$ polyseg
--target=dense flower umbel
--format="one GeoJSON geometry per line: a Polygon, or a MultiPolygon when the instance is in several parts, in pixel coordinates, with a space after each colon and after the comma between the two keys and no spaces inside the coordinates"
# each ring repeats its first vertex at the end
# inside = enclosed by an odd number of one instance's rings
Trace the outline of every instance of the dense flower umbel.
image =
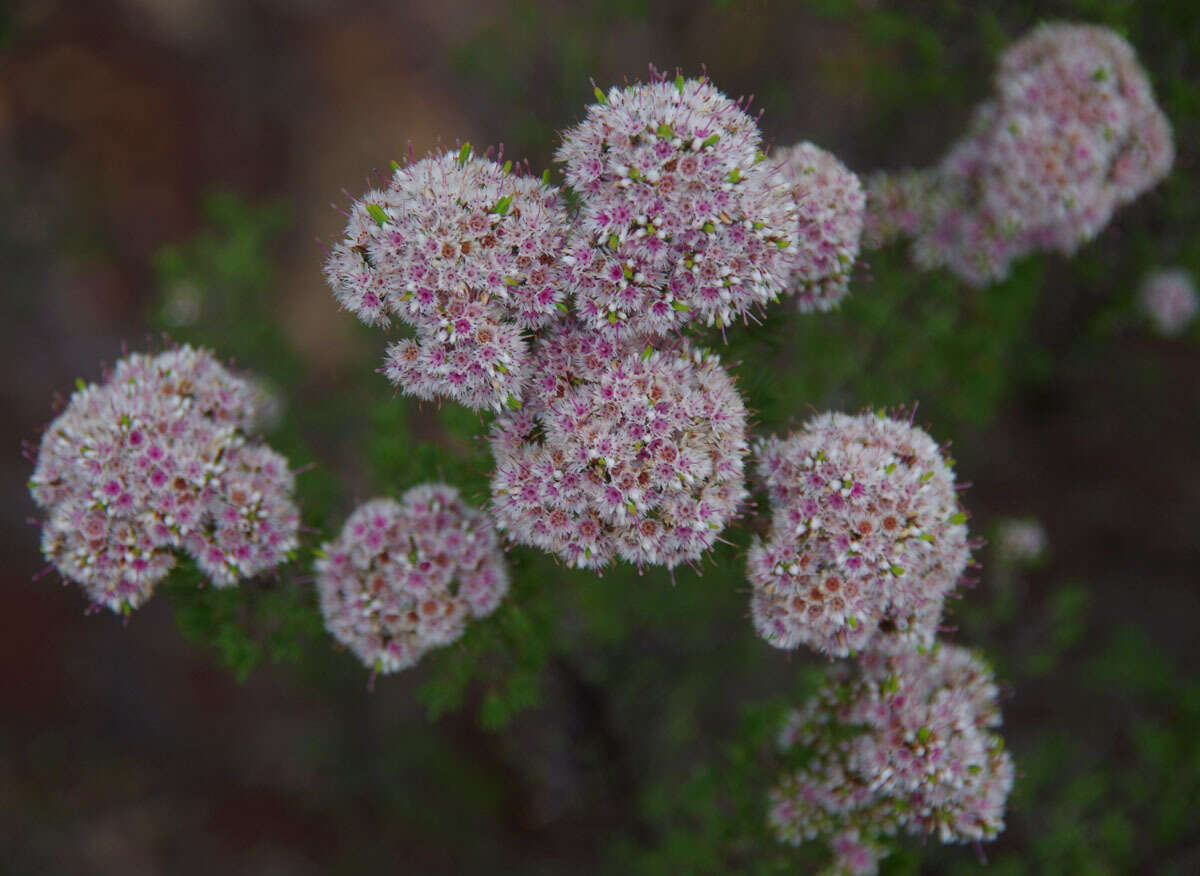
{"type": "Polygon", "coordinates": [[[1200,305],[1192,275],[1185,269],[1155,271],[1144,279],[1139,294],[1139,304],[1142,311],[1157,331],[1166,336],[1174,336],[1183,332],[1195,317],[1200,305]]]}
{"type": "Polygon", "coordinates": [[[338,539],[325,545],[315,567],[321,607],[329,632],[369,667],[387,674],[412,665],[429,650],[460,638],[468,620],[492,614],[508,590],[508,580],[495,532],[484,515],[462,501],[456,489],[436,483],[410,488],[399,501],[378,498],[359,507],[349,516],[338,539]]]}
{"type": "Polygon", "coordinates": [[[387,325],[393,316],[416,328],[416,341],[402,341],[390,348],[385,373],[404,390],[421,398],[448,397],[473,408],[498,408],[519,395],[528,352],[520,330],[541,327],[557,316],[564,297],[560,261],[567,233],[567,219],[560,193],[540,180],[512,172],[512,166],[476,156],[467,145],[461,151],[432,156],[395,169],[388,187],[368,193],[353,205],[344,240],[335,247],[324,270],[339,303],[369,325],[387,325]]]}
{"type": "Polygon", "coordinates": [[[834,872],[875,873],[868,851],[878,859],[885,853],[875,840],[901,831],[950,843],[993,839],[1003,828],[1004,807],[1013,782],[1014,765],[995,729],[1000,723],[996,687],[989,669],[966,649],[946,644],[918,651],[893,638],[863,655],[857,666],[834,664],[820,693],[787,719],[779,739],[781,750],[808,755],[803,767],[785,775],[769,796],[769,822],[780,840],[796,845],[819,837],[828,840],[836,856],[834,872]]]}
{"type": "Polygon", "coordinates": [[[777,167],[797,206],[799,225],[797,245],[787,248],[790,271],[786,289],[795,294],[799,310],[803,312],[831,310],[848,292],[850,274],[858,256],[864,220],[866,198],[860,179],[832,154],[810,143],[804,142],[788,148],[775,151],[771,158],[772,165],[777,167]]]}
{"type": "Polygon", "coordinates": [[[683,346],[673,350],[658,350],[646,345],[620,344],[582,327],[567,325],[539,342],[524,406],[497,419],[490,439],[497,466],[492,479],[492,508],[498,525],[514,542],[535,546],[558,555],[573,566],[600,568],[616,557],[638,564],[671,566],[698,559],[712,545],[746,499],[742,464],[746,453],[746,413],[742,399],[716,356],[683,346]]]}
{"type": "Polygon", "coordinates": [[[760,635],[776,647],[795,648],[803,644],[833,656],[845,656],[870,644],[884,625],[927,644],[936,632],[946,595],[952,590],[969,561],[966,523],[955,494],[954,477],[934,441],[923,431],[905,422],[868,413],[858,416],[829,413],[811,419],[801,430],[785,439],[769,438],[758,449],[758,469],[770,495],[774,518],[767,540],[756,540],[749,553],[748,577],[752,587],[752,619],[760,635]]]}
{"type": "Polygon", "coordinates": [[[1152,89],[1129,44],[1107,28],[1056,22],[1040,26],[1005,52],[996,75],[994,98],[978,108],[971,128],[935,169],[893,176],[882,174],[871,179],[867,238],[877,245],[900,233],[914,237],[913,258],[924,267],[943,266],[978,286],[1005,277],[1012,261],[1036,249],[1071,253],[1098,234],[1118,207],[1138,197],[1166,175],[1174,158],[1170,125],[1154,101],[1152,89]]]}
{"type": "Polygon", "coordinates": [[[260,419],[261,391],[229,373],[208,351],[185,346],[153,356],[136,354],[119,361],[106,383],[81,387],[42,438],[31,489],[35,502],[48,512],[41,543],[45,554],[63,576],[82,585],[95,603],[119,611],[135,608],[150,596],[154,586],[175,564],[174,549],[189,552],[216,586],[225,586],[275,567],[297,546],[298,513],[292,498],[293,480],[285,459],[266,446],[247,444],[242,434],[260,419]]]}
{"type": "Polygon", "coordinates": [[[579,316],[590,327],[620,338],[671,333],[689,324],[725,326],[782,294],[788,270],[788,248],[795,245],[796,221],[794,204],[761,152],[758,126],[742,107],[705,81],[679,79],[612,89],[588,110],[586,119],[566,133],[556,157],[566,165],[566,180],[581,197],[577,226],[566,257],[579,316]]]}

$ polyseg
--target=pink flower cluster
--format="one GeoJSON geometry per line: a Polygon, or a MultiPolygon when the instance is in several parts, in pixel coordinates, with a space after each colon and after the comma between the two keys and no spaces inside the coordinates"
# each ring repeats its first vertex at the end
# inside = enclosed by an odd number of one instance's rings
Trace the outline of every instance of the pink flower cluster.
{"type": "Polygon", "coordinates": [[[623,344],[579,326],[567,325],[539,341],[524,406],[497,419],[490,439],[497,466],[492,479],[492,509],[498,525],[514,542],[535,546],[557,555],[573,566],[600,568],[616,557],[638,564],[673,566],[695,560],[708,550],[745,501],[743,462],[746,451],[746,407],[716,356],[683,346],[671,351],[631,343],[623,344]]]}
{"type": "Polygon", "coordinates": [[[775,647],[792,648],[805,645],[832,656],[845,656],[871,645],[881,631],[895,631],[926,645],[936,633],[946,596],[954,587],[970,559],[964,515],[957,500],[953,475],[932,438],[909,423],[868,413],[858,416],[829,413],[815,417],[787,439],[769,438],[758,448],[758,471],[768,491],[773,511],[771,530],[765,542],[756,538],[749,552],[747,576],[752,586],[751,616],[758,633],[775,647]]]}
{"type": "Polygon", "coordinates": [[[175,564],[174,550],[187,551],[216,586],[227,586],[270,569],[284,561],[297,546],[298,511],[292,498],[294,483],[285,459],[266,446],[246,443],[243,433],[256,425],[261,394],[253,385],[231,375],[207,350],[184,346],[154,356],[135,354],[120,361],[104,384],[81,387],[43,436],[30,486],[34,501],[47,512],[42,541],[43,552],[63,576],[82,585],[94,602],[119,612],[138,607],[175,564]]]}
{"type": "Polygon", "coordinates": [[[934,169],[892,176],[882,173],[870,181],[868,239],[878,245],[900,234],[913,237],[913,257],[921,267],[945,267],[976,286],[1005,278],[1013,261],[1037,249],[1069,254],[1098,234],[1119,207],[1141,195],[1165,176],[1175,157],[1169,123],[1155,102],[1151,86],[1128,42],[1104,27],[1064,23],[1042,24],[1004,53],[996,75],[994,98],[978,108],[970,130],[934,169]]]}
{"type": "Polygon", "coordinates": [[[796,212],[787,188],[775,178],[760,146],[759,128],[740,103],[730,99],[706,81],[680,78],[612,89],[589,108],[585,119],[565,134],[556,158],[566,164],[566,180],[580,196],[580,210],[566,262],[579,316],[588,327],[621,339],[674,332],[690,324],[724,327],[771,302],[785,291],[790,248],[796,246],[796,212]]]}
{"type": "Polygon", "coordinates": [[[771,159],[796,204],[799,221],[797,245],[789,248],[789,275],[785,288],[796,295],[798,309],[803,312],[828,311],[834,308],[849,291],[850,274],[857,260],[864,222],[866,196],[859,178],[832,154],[810,143],[805,142],[773,152],[771,159]]]}
{"type": "Polygon", "coordinates": [[[865,653],[853,669],[845,664],[832,666],[823,689],[802,708],[790,715],[779,737],[784,752],[801,751],[808,757],[803,767],[786,774],[769,795],[769,822],[780,840],[797,845],[820,836],[833,838],[834,872],[873,874],[885,852],[878,840],[902,831],[915,836],[933,836],[945,844],[993,839],[1003,828],[1004,809],[1014,778],[1014,765],[995,729],[1000,723],[996,687],[989,669],[967,649],[941,644],[928,651],[913,649],[897,639],[865,653]]]}
{"type": "Polygon", "coordinates": [[[375,499],[357,508],[347,520],[337,540],[324,545],[316,566],[320,603],[328,631],[366,665],[383,674],[413,666],[430,649],[453,642],[461,636],[469,619],[487,616],[497,608],[508,589],[508,580],[495,533],[485,516],[462,501],[454,487],[428,483],[408,490],[400,501],[375,499]]]}
{"type": "Polygon", "coordinates": [[[569,224],[560,193],[540,180],[512,172],[512,166],[474,155],[467,145],[458,153],[449,152],[397,167],[387,187],[365,194],[352,208],[344,240],[333,249],[324,270],[339,303],[369,325],[387,325],[393,316],[415,328],[415,337],[390,346],[384,372],[406,392],[426,400],[446,396],[474,409],[497,409],[520,395],[528,356],[521,330],[539,328],[556,317],[565,297],[560,262],[569,224]]]}
{"type": "Polygon", "coordinates": [[[1176,336],[1183,332],[1196,316],[1200,302],[1192,275],[1189,271],[1181,269],[1155,271],[1145,278],[1140,289],[1138,303],[1144,315],[1158,332],[1166,336],[1176,336]]]}

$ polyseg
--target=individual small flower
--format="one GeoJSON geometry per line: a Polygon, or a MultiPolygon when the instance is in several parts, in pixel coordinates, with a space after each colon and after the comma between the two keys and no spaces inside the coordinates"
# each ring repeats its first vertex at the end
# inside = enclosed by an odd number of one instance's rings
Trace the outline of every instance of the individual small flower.
{"type": "Polygon", "coordinates": [[[285,459],[265,446],[247,443],[244,433],[260,422],[262,395],[254,384],[233,376],[206,350],[184,346],[156,355],[134,354],[120,361],[104,384],[82,385],[43,436],[30,486],[34,501],[47,512],[42,541],[43,552],[63,576],[82,585],[94,602],[120,613],[140,606],[174,565],[177,549],[191,554],[215,586],[227,586],[275,567],[297,548],[298,513],[293,499],[294,481],[285,459]]]}
{"type": "Polygon", "coordinates": [[[581,198],[576,227],[566,257],[577,313],[587,326],[620,339],[672,333],[690,324],[724,327],[756,311],[783,293],[788,271],[788,253],[796,233],[795,206],[760,150],[761,137],[755,120],[705,79],[686,79],[674,79],[612,89],[589,108],[585,119],[565,134],[556,158],[566,164],[566,180],[581,198]]]}
{"type": "Polygon", "coordinates": [[[623,345],[578,326],[568,325],[542,339],[535,352],[532,379],[519,409],[497,418],[490,439],[496,467],[492,480],[492,510],[498,525],[513,542],[539,547],[578,567],[601,568],[617,557],[638,565],[674,566],[695,560],[711,547],[746,499],[742,464],[747,450],[745,405],[717,357],[683,345],[674,350],[659,350],[648,344],[623,345]]]}
{"type": "Polygon", "coordinates": [[[787,772],[769,794],[769,823],[779,840],[795,845],[818,838],[828,841],[836,859],[831,872],[873,874],[885,852],[880,840],[899,832],[955,843],[990,840],[1003,830],[1004,807],[1013,782],[1014,765],[995,729],[1000,725],[996,684],[983,661],[964,648],[939,644],[928,650],[914,649],[894,638],[863,655],[857,665],[834,664],[819,694],[788,717],[778,739],[782,752],[803,754],[803,767],[787,772]]]}
{"type": "Polygon", "coordinates": [[[798,308],[803,312],[832,310],[848,292],[850,274],[857,259],[863,228],[866,198],[860,179],[832,154],[810,143],[805,142],[773,152],[771,160],[784,180],[797,207],[799,226],[796,245],[788,248],[789,266],[788,291],[795,294],[798,308]]]}
{"type": "Polygon", "coordinates": [[[767,540],[756,539],[749,552],[747,576],[752,586],[751,615],[759,635],[778,648],[806,646],[839,658],[868,646],[883,631],[897,631],[926,644],[937,631],[946,595],[954,588],[970,559],[965,514],[958,503],[953,473],[930,435],[910,423],[869,413],[856,416],[828,413],[815,417],[789,438],[769,438],[758,447],[758,471],[768,491],[774,515],[767,540]]]}
{"type": "Polygon", "coordinates": [[[474,408],[501,408],[520,388],[516,375],[523,371],[528,352],[520,331],[538,328],[557,318],[565,295],[560,261],[569,226],[563,200],[556,188],[475,153],[466,144],[459,152],[448,152],[396,167],[388,186],[368,193],[352,206],[344,240],[335,247],[324,269],[338,302],[368,325],[388,325],[393,317],[417,329],[416,345],[424,356],[461,360],[416,373],[397,359],[394,347],[385,372],[405,391],[423,398],[446,396],[474,408]]]}
{"type": "Polygon", "coordinates": [[[1155,271],[1144,279],[1139,294],[1139,304],[1143,313],[1159,333],[1166,336],[1176,336],[1183,332],[1195,317],[1200,305],[1192,274],[1182,269],[1155,271]]]}
{"type": "Polygon", "coordinates": [[[994,545],[998,560],[1011,565],[1027,565],[1035,563],[1045,554],[1048,544],[1048,538],[1044,526],[1035,518],[1010,518],[1002,520],[996,526],[994,545]]]}
{"type": "Polygon", "coordinates": [[[1163,178],[1173,162],[1174,153],[1169,123],[1155,102],[1151,86],[1130,45],[1106,27],[1061,23],[1042,24],[1006,51],[996,72],[994,97],[977,110],[969,131],[932,170],[873,177],[869,185],[867,240],[879,244],[901,233],[913,237],[913,258],[922,268],[945,267],[975,286],[1004,279],[1014,261],[1035,250],[1071,254],[1107,225],[1116,209],[1140,196],[1163,178]]]}
{"type": "Polygon", "coordinates": [[[321,608],[329,632],[375,672],[391,673],[413,665],[429,650],[458,640],[470,619],[491,615],[508,591],[508,580],[495,532],[484,515],[461,500],[456,488],[440,484],[425,484],[408,490],[400,501],[377,498],[357,508],[348,518],[338,538],[324,546],[315,567],[321,608]]]}

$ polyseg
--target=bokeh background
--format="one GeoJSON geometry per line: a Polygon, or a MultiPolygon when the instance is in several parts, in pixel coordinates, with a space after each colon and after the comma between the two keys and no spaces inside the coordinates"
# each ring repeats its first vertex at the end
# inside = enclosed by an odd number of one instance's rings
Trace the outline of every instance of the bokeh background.
{"type": "MultiPolygon", "coordinates": [[[[1178,161],[1170,180],[1129,208],[1075,259],[1031,257],[1003,285],[972,292],[946,275],[914,273],[899,250],[869,253],[843,310],[825,318],[777,311],[762,332],[734,331],[726,354],[767,433],[822,409],[919,403],[917,421],[952,446],[975,531],[987,536],[1004,517],[1036,516],[1049,532],[1049,556],[1032,568],[1015,568],[984,547],[977,582],[953,608],[950,638],[982,647],[1005,687],[1005,734],[1021,770],[1005,835],[985,849],[988,873],[1200,873],[1200,576],[1200,334],[1157,338],[1133,306],[1138,280],[1158,265],[1200,270],[1200,4],[1104,0],[1046,3],[879,2],[447,0],[21,0],[0,5],[0,375],[0,550],[0,872],[17,874],[638,873],[809,872],[817,855],[777,846],[764,828],[763,795],[777,768],[770,741],[781,712],[810,692],[822,662],[773,650],[752,635],[736,550],[726,549],[700,574],[572,574],[529,552],[512,552],[516,589],[507,607],[413,671],[376,681],[322,634],[306,570],[314,548],[359,501],[443,476],[482,501],[488,467],[475,414],[400,400],[376,369],[385,341],[338,311],[320,275],[323,241],[340,235],[343,208],[390,159],[468,140],[549,167],[557,133],[580,117],[593,88],[646,76],[648,65],[710,75],[729,94],[753,94],[769,141],[814,140],[860,172],[931,163],[962,129],[1000,49],[1041,20],[1063,17],[1110,24],[1133,42],[1176,129],[1178,161]],[[129,350],[163,344],[163,336],[205,343],[273,381],[286,403],[271,442],[313,469],[300,477],[309,536],[301,558],[278,577],[216,594],[185,569],[129,620],[86,612],[81,592],[42,576],[22,446],[52,417],[52,399],[129,350]]],[[[984,868],[975,849],[909,845],[887,862],[888,872],[968,873],[984,868]]],[[[754,524],[730,533],[744,548],[754,524]]]]}

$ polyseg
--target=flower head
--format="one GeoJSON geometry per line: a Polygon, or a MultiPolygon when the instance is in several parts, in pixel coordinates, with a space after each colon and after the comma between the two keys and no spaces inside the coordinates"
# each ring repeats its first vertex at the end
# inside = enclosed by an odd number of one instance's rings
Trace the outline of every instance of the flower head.
{"type": "Polygon", "coordinates": [[[399,501],[377,498],[357,508],[347,520],[337,540],[324,545],[316,566],[320,604],[329,632],[367,666],[386,674],[414,665],[428,650],[459,639],[469,619],[487,616],[497,608],[508,589],[508,580],[495,533],[485,515],[463,502],[454,488],[437,483],[410,488],[399,501]]]}
{"type": "Polygon", "coordinates": [[[773,153],[771,159],[789,190],[797,208],[799,223],[796,245],[788,248],[789,272],[787,290],[795,294],[798,307],[803,312],[831,310],[848,292],[850,273],[857,259],[863,227],[866,198],[860,179],[832,154],[810,143],[805,142],[773,153]]]}
{"type": "Polygon", "coordinates": [[[967,649],[941,644],[929,650],[912,649],[899,640],[890,640],[863,655],[856,666],[835,663],[817,696],[789,716],[778,740],[784,753],[801,750],[809,755],[803,767],[786,774],[769,795],[769,821],[779,840],[793,844],[820,837],[827,839],[846,870],[861,873],[877,872],[868,857],[882,858],[885,852],[875,841],[900,830],[915,836],[933,836],[945,844],[989,840],[1003,830],[1003,814],[1014,776],[1013,762],[995,731],[1000,723],[996,686],[988,667],[967,649]]]}
{"type": "Polygon", "coordinates": [[[513,172],[512,166],[474,155],[468,145],[458,152],[445,152],[396,168],[387,187],[370,192],[352,206],[344,240],[335,247],[324,270],[339,303],[369,325],[387,325],[393,317],[415,328],[422,364],[435,366],[414,371],[403,364],[411,361],[410,344],[392,349],[385,372],[405,391],[421,397],[446,396],[474,408],[501,408],[511,395],[518,395],[527,352],[520,330],[542,327],[557,316],[565,294],[560,262],[568,226],[563,201],[557,190],[540,180],[513,172]]]}
{"type": "Polygon", "coordinates": [[[835,657],[867,647],[882,630],[892,629],[927,644],[939,625],[944,600],[970,561],[965,518],[957,500],[953,474],[933,440],[924,431],[899,420],[868,414],[857,416],[829,413],[811,419],[801,430],[785,439],[769,438],[758,449],[758,469],[770,496],[774,514],[768,539],[755,541],[748,555],[748,577],[752,587],[752,621],[761,636],[776,647],[794,648],[804,644],[835,657]]]}
{"type": "Polygon", "coordinates": [[[796,230],[795,207],[760,150],[760,135],[754,119],[706,80],[659,81],[611,89],[564,138],[556,157],[566,165],[566,180],[582,199],[575,232],[568,250],[569,280],[581,319],[590,327],[620,339],[674,332],[690,324],[725,326],[775,299],[783,291],[796,230]]]}
{"type": "Polygon", "coordinates": [[[175,563],[175,550],[187,551],[216,586],[226,586],[279,565],[297,546],[298,512],[292,498],[294,483],[285,459],[266,446],[247,443],[243,432],[260,420],[262,395],[254,385],[231,375],[207,350],[184,346],[156,355],[134,354],[120,361],[106,382],[84,386],[73,394],[64,412],[46,429],[30,487],[35,502],[48,513],[42,540],[43,553],[65,577],[82,585],[95,602],[117,612],[138,607],[175,563]]]}
{"type": "Polygon", "coordinates": [[[514,541],[548,550],[575,566],[600,568],[616,557],[635,563],[673,566],[696,559],[709,549],[744,501],[743,459],[747,450],[745,405],[716,357],[684,346],[670,352],[640,345],[622,345],[580,327],[567,325],[538,343],[531,381],[521,408],[497,419],[490,439],[497,466],[492,479],[492,507],[498,525],[514,541]]]}
{"type": "Polygon", "coordinates": [[[1130,45],[1109,29],[1089,25],[1050,23],[1041,25],[1006,51],[996,73],[994,98],[978,108],[970,130],[933,170],[901,175],[899,182],[880,174],[871,181],[868,237],[879,243],[902,231],[914,236],[913,258],[924,267],[944,266],[976,286],[1005,278],[1013,261],[1036,249],[1071,253],[1098,234],[1119,207],[1141,195],[1167,174],[1174,156],[1170,125],[1156,104],[1150,84],[1130,45]]]}
{"type": "Polygon", "coordinates": [[[1183,332],[1195,317],[1200,307],[1200,302],[1192,275],[1189,271],[1181,269],[1155,271],[1144,279],[1139,294],[1139,305],[1144,315],[1159,333],[1166,336],[1174,336],[1183,332]]]}

